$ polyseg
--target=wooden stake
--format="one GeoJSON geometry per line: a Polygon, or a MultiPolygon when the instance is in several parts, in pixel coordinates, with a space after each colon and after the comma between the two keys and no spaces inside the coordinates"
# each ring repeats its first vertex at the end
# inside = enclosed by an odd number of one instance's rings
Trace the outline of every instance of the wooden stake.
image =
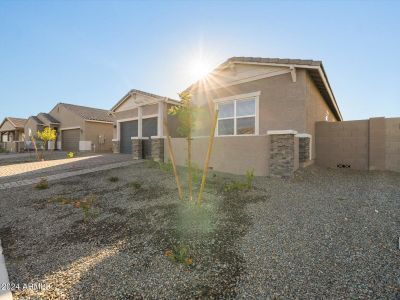
{"type": "Polygon", "coordinates": [[[189,112],[189,122],[188,127],[189,125],[189,131],[187,140],[188,148],[188,179],[189,197],[189,201],[192,201],[193,199],[193,194],[192,175],[192,129],[192,119],[191,114],[192,112],[190,107],[189,112]]]}
{"type": "Polygon", "coordinates": [[[171,139],[170,135],[169,134],[168,126],[166,121],[164,121],[164,129],[166,133],[167,139],[167,147],[169,155],[173,168],[174,173],[179,196],[180,200],[183,200],[183,193],[180,180],[176,167],[175,160],[172,148],[171,139]]]}
{"type": "Polygon", "coordinates": [[[216,125],[218,120],[218,115],[219,111],[217,109],[215,112],[214,119],[212,125],[208,147],[205,163],[204,164],[203,173],[200,190],[198,196],[198,203],[201,207],[202,203],[202,195],[204,190],[206,179],[207,178],[209,161],[211,156],[213,143],[214,142],[216,125]]]}

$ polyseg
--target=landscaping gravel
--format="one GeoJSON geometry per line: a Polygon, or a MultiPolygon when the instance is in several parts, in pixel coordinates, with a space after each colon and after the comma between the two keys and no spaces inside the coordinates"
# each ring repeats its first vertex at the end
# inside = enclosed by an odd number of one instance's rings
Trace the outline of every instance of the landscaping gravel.
{"type": "Polygon", "coordinates": [[[211,173],[202,208],[182,203],[178,198],[173,175],[162,171],[154,164],[142,163],[133,166],[80,176],[50,183],[49,189],[37,190],[33,186],[12,189],[0,194],[0,235],[11,282],[21,286],[13,291],[14,299],[173,299],[268,298],[314,298],[357,299],[366,298],[395,299],[400,297],[400,252],[397,245],[400,232],[400,174],[387,172],[358,172],[346,170],[327,170],[314,167],[299,171],[292,180],[258,177],[250,191],[244,190],[242,184],[231,184],[246,179],[242,177],[217,173],[211,173]],[[186,252],[182,260],[178,259],[178,254],[186,252]],[[37,284],[23,289],[23,284],[37,284]],[[90,201],[94,201],[91,207],[84,209],[90,201]]]}

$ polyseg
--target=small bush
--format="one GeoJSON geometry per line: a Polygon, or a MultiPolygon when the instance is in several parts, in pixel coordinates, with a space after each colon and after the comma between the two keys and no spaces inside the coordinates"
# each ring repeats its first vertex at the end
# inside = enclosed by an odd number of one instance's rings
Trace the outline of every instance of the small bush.
{"type": "Polygon", "coordinates": [[[75,154],[73,153],[75,152],[68,152],[67,154],[67,158],[73,158],[75,154]]]}
{"type": "Polygon", "coordinates": [[[46,178],[42,178],[35,186],[36,189],[41,189],[39,190],[48,189],[49,187],[48,182],[46,178]]]}
{"type": "Polygon", "coordinates": [[[137,181],[134,181],[129,184],[129,185],[133,188],[137,190],[141,188],[142,184],[141,183],[137,181]]]}
{"type": "Polygon", "coordinates": [[[0,148],[0,153],[9,153],[9,151],[3,148],[0,148]]]}
{"type": "Polygon", "coordinates": [[[251,169],[246,171],[246,182],[249,190],[253,188],[254,174],[254,169],[251,169]]]}
{"type": "Polygon", "coordinates": [[[248,190],[248,185],[246,182],[234,181],[235,182],[226,183],[224,187],[224,191],[226,192],[241,191],[248,190]]]}
{"type": "Polygon", "coordinates": [[[169,159],[167,163],[162,162],[158,162],[158,163],[160,170],[166,173],[171,173],[173,172],[173,168],[172,163],[169,159]]]}
{"type": "Polygon", "coordinates": [[[119,181],[119,177],[115,176],[111,176],[113,177],[109,177],[108,180],[111,182],[118,182],[119,181]]]}
{"type": "Polygon", "coordinates": [[[173,246],[172,250],[168,250],[165,252],[165,256],[169,258],[170,260],[175,262],[184,264],[184,265],[188,266],[192,265],[193,261],[191,257],[189,255],[189,251],[187,247],[183,245],[173,246]]]}

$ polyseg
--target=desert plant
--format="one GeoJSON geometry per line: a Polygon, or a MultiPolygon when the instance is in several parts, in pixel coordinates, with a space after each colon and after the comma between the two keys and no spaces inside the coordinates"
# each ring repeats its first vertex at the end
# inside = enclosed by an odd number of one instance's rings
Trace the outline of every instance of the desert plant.
{"type": "Polygon", "coordinates": [[[74,152],[68,152],[67,154],[67,158],[73,158],[74,156],[74,152]]]}
{"type": "Polygon", "coordinates": [[[140,189],[142,185],[141,183],[137,181],[134,181],[129,184],[129,185],[136,190],[140,189]]]}
{"type": "Polygon", "coordinates": [[[246,180],[247,186],[249,190],[253,188],[254,174],[254,169],[250,169],[246,171],[246,180]]]}
{"type": "Polygon", "coordinates": [[[40,189],[40,190],[44,189],[48,189],[49,187],[48,182],[46,178],[41,178],[40,180],[35,186],[36,189],[40,189]]]}
{"type": "Polygon", "coordinates": [[[46,127],[42,130],[44,131],[37,131],[36,136],[39,140],[43,141],[45,149],[49,148],[48,147],[48,142],[51,141],[55,141],[56,139],[57,134],[55,129],[51,129],[50,127],[46,127]]]}
{"type": "Polygon", "coordinates": [[[94,216],[94,214],[92,210],[92,208],[96,199],[95,195],[91,194],[87,196],[82,200],[78,200],[73,202],[73,206],[82,210],[84,218],[83,217],[85,223],[89,218],[94,216]]]}
{"type": "Polygon", "coordinates": [[[119,177],[115,176],[112,176],[107,179],[111,182],[115,182],[119,181],[119,177]]]}
{"type": "Polygon", "coordinates": [[[173,168],[171,160],[170,161],[169,159],[167,163],[159,162],[158,163],[160,170],[166,173],[169,173],[173,172],[173,168]]]}
{"type": "Polygon", "coordinates": [[[165,252],[165,256],[169,258],[171,260],[178,263],[181,263],[188,266],[192,265],[193,261],[189,254],[189,248],[183,245],[176,245],[178,246],[173,246],[172,250],[168,250],[165,252]]]}

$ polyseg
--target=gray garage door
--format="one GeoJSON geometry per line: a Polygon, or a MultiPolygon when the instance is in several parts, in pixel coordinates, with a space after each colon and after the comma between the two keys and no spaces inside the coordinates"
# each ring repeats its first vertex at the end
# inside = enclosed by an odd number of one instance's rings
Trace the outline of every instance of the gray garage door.
{"type": "Polygon", "coordinates": [[[138,135],[138,122],[136,119],[135,121],[131,121],[123,122],[120,123],[120,152],[122,153],[131,154],[132,152],[132,144],[131,137],[137,137],[138,135]]]}
{"type": "Polygon", "coordinates": [[[79,151],[80,131],[80,129],[73,129],[69,130],[63,130],[62,133],[61,137],[62,143],[62,150],[65,151],[72,151],[76,152],[79,151]]]}

